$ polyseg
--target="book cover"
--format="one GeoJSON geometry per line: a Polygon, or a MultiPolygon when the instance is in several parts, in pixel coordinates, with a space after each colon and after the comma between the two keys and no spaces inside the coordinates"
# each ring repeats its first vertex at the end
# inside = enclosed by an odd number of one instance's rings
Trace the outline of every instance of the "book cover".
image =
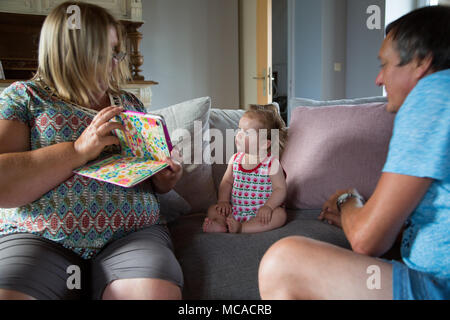
{"type": "Polygon", "coordinates": [[[172,146],[166,125],[162,117],[138,112],[129,111],[125,111],[115,118],[115,121],[122,123],[125,128],[125,132],[120,130],[115,130],[114,133],[120,140],[121,153],[112,155],[108,157],[88,164],[74,171],[77,174],[102,181],[129,188],[134,186],[169,166],[164,161],[165,157],[170,157],[172,146]]]}

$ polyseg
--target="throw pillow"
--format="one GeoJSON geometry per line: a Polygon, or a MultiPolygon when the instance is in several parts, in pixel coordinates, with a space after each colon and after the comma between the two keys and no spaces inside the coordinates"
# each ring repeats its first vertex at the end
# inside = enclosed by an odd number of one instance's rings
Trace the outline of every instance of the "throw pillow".
{"type": "Polygon", "coordinates": [[[386,104],[374,103],[375,104],[319,107],[298,107],[292,110],[292,119],[289,130],[289,137],[286,149],[282,159],[282,164],[287,174],[288,193],[287,207],[297,209],[319,209],[337,190],[356,187],[366,199],[373,193],[381,173],[387,154],[393,127],[394,115],[389,113],[385,110],[386,104]]]}
{"type": "Polygon", "coordinates": [[[210,118],[211,140],[211,145],[216,144],[211,150],[211,156],[214,161],[212,165],[213,180],[214,180],[216,190],[218,191],[219,186],[227,168],[227,164],[231,157],[236,151],[234,136],[231,136],[231,130],[229,129],[235,130],[238,128],[240,119],[245,111],[240,109],[211,109],[210,118]],[[214,135],[220,135],[223,141],[221,141],[214,135]],[[223,152],[220,157],[219,152],[223,152]],[[229,130],[228,136],[227,134],[227,130],[229,130]]]}
{"type": "Polygon", "coordinates": [[[192,213],[206,212],[209,206],[217,201],[217,196],[212,175],[212,170],[208,160],[204,158],[204,151],[207,146],[209,124],[209,118],[211,102],[209,96],[188,101],[152,112],[153,113],[163,116],[166,122],[173,144],[182,151],[184,173],[182,177],[175,187],[174,190],[190,204],[192,213]]]}

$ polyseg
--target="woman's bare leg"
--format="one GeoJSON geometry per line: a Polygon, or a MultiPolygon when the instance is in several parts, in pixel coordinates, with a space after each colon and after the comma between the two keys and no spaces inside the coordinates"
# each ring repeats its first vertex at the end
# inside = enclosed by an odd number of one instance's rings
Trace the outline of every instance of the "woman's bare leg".
{"type": "Polygon", "coordinates": [[[181,300],[182,295],[180,287],[168,281],[157,279],[123,279],[114,281],[107,286],[102,297],[103,300],[181,300]]]}
{"type": "Polygon", "coordinates": [[[392,290],[392,265],[378,259],[358,254],[348,250],[326,243],[302,237],[288,237],[277,242],[266,252],[260,264],[259,273],[259,288],[262,299],[315,299],[319,300],[338,299],[348,299],[369,300],[374,299],[389,300],[393,299],[392,290]]]}
{"type": "Polygon", "coordinates": [[[36,299],[30,296],[20,292],[11,290],[1,289],[0,290],[0,300],[36,300],[36,299]]]}

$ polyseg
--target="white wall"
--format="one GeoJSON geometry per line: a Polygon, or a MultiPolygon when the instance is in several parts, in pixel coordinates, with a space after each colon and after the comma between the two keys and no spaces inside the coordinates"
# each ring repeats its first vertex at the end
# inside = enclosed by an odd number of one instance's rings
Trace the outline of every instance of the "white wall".
{"type": "Polygon", "coordinates": [[[152,109],[158,109],[190,99],[205,96],[211,96],[213,107],[239,106],[239,45],[238,22],[238,0],[144,0],[143,5],[143,19],[145,23],[140,30],[144,36],[141,46],[142,53],[144,57],[143,74],[146,80],[158,81],[159,85],[153,86],[152,109]]]}
{"type": "Polygon", "coordinates": [[[378,96],[383,95],[383,89],[376,86],[375,79],[379,72],[379,68],[378,53],[384,38],[385,0],[347,0],[347,56],[346,79],[346,98],[354,98],[378,96]],[[367,26],[367,20],[369,16],[366,9],[371,5],[378,5],[382,11],[381,14],[381,29],[369,30],[367,26]]]}
{"type": "Polygon", "coordinates": [[[294,12],[295,28],[293,37],[294,43],[293,61],[294,65],[293,69],[295,80],[294,96],[320,100],[345,99],[346,77],[346,67],[347,5],[346,0],[296,0],[292,2],[294,12]],[[335,71],[335,63],[341,64],[341,71],[335,71]]]}
{"type": "Polygon", "coordinates": [[[346,98],[346,77],[347,51],[346,45],[347,27],[345,21],[347,21],[347,0],[322,0],[322,87],[321,100],[333,100],[346,98]],[[335,69],[335,64],[340,64],[340,71],[335,69]]]}
{"type": "Polygon", "coordinates": [[[288,66],[293,69],[294,84],[293,93],[295,97],[307,98],[320,100],[322,92],[322,0],[293,0],[294,12],[294,36],[293,53],[294,66],[288,66]]]}

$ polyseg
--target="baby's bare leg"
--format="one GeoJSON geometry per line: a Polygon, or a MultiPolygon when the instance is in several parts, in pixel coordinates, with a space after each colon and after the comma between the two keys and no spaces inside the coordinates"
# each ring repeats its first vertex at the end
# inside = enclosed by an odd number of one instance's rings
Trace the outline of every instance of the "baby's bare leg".
{"type": "Polygon", "coordinates": [[[244,233],[256,233],[261,232],[268,231],[279,228],[285,224],[287,218],[287,214],[284,208],[278,207],[273,212],[271,221],[267,224],[263,224],[255,218],[253,218],[249,221],[242,223],[241,232],[244,233]]]}
{"type": "Polygon", "coordinates": [[[206,218],[205,219],[203,225],[203,231],[206,232],[227,232],[226,217],[220,214],[216,209],[216,205],[212,205],[208,210],[208,213],[206,218]]]}

